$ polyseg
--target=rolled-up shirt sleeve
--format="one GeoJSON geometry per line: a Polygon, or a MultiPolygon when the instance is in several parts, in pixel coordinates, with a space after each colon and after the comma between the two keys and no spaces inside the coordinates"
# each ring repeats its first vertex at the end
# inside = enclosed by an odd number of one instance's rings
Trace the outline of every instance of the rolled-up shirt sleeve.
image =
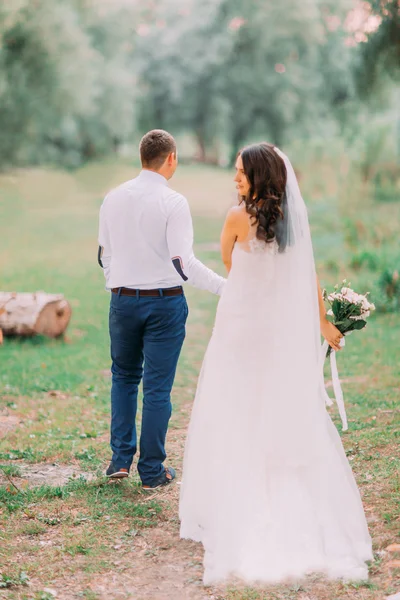
{"type": "Polygon", "coordinates": [[[111,254],[111,250],[108,231],[105,212],[105,200],[102,205],[100,210],[99,225],[99,231],[98,240],[99,246],[98,261],[101,265],[103,269],[106,282],[108,281],[110,272],[111,254]]]}
{"type": "Polygon", "coordinates": [[[193,225],[189,206],[185,197],[179,195],[168,217],[167,226],[167,243],[171,259],[175,268],[181,277],[182,281],[186,281],[193,286],[200,289],[207,290],[217,295],[221,295],[226,280],[207,267],[195,257],[193,250],[193,225]]]}

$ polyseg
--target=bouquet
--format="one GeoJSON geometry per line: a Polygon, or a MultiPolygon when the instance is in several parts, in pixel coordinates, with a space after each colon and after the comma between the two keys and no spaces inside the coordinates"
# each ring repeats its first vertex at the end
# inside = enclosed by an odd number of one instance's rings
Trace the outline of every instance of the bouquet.
{"type": "MultiPolygon", "coordinates": [[[[375,310],[374,304],[370,303],[367,298],[368,294],[359,294],[350,288],[350,284],[346,279],[342,281],[343,287],[338,291],[339,286],[337,284],[332,293],[327,294],[326,290],[323,291],[323,298],[330,304],[330,308],[327,313],[327,317],[339,330],[344,336],[355,330],[363,329],[366,325],[366,320],[370,315],[371,311],[375,310]]],[[[330,356],[330,360],[333,386],[336,400],[341,418],[343,432],[348,429],[347,419],[341,386],[336,363],[336,354],[325,340],[322,349],[322,363],[321,378],[322,384],[324,383],[323,374],[323,364],[327,356],[330,356]]],[[[328,395],[323,384],[323,391],[327,405],[332,405],[332,401],[328,395]]],[[[344,338],[341,341],[344,346],[344,338]]]]}
{"type": "MultiPolygon", "coordinates": [[[[368,293],[363,295],[357,293],[348,286],[352,285],[346,279],[342,281],[343,287],[338,291],[339,286],[336,285],[333,292],[329,294],[324,290],[323,295],[324,299],[330,304],[330,308],[327,313],[327,317],[339,330],[344,335],[348,334],[353,331],[363,329],[367,324],[366,320],[375,309],[375,305],[367,300],[368,293]]],[[[328,357],[331,353],[333,348],[329,347],[327,353],[328,357]]]]}

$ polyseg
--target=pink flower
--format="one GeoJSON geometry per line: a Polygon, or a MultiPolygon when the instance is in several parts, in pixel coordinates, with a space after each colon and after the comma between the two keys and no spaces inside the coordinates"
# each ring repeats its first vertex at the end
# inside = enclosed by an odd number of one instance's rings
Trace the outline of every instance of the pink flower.
{"type": "Polygon", "coordinates": [[[141,37],[145,37],[150,34],[150,29],[149,25],[145,23],[141,23],[137,28],[136,30],[137,34],[141,37]]]}
{"type": "Polygon", "coordinates": [[[232,19],[228,25],[228,29],[235,31],[239,30],[246,22],[246,20],[242,17],[236,17],[232,19]]]}
{"type": "Polygon", "coordinates": [[[278,63],[276,64],[275,65],[275,70],[276,72],[281,74],[285,72],[286,70],[286,68],[284,64],[278,63]]]}

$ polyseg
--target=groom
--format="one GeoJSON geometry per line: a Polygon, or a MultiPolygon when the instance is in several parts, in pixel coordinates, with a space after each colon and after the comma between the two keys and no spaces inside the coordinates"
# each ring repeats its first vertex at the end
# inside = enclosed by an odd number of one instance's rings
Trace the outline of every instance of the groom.
{"type": "Polygon", "coordinates": [[[111,414],[111,437],[112,459],[106,473],[109,478],[127,478],[137,448],[136,421],[138,386],[143,378],[143,406],[138,469],[144,489],[153,489],[171,482],[175,477],[175,469],[162,465],[166,457],[165,441],[171,410],[170,396],[178,360],[185,335],[185,327],[188,309],[181,283],[186,281],[196,287],[220,295],[226,281],[203,265],[193,254],[193,227],[188,203],[185,197],[169,188],[166,183],[174,174],[178,164],[176,142],[170,134],[162,130],[154,130],[147,133],[140,142],[140,154],[142,169],[139,176],[122,184],[107,195],[100,209],[99,238],[99,262],[104,270],[107,290],[111,290],[109,321],[112,365],[111,414]]]}

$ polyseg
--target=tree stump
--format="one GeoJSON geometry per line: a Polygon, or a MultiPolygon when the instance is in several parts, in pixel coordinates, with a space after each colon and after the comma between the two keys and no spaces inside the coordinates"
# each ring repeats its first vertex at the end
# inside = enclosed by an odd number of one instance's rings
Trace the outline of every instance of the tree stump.
{"type": "Polygon", "coordinates": [[[43,292],[29,293],[20,293],[0,292],[0,328],[5,336],[14,336],[18,335],[27,337],[37,335],[43,335],[52,338],[62,335],[66,329],[70,320],[72,312],[71,307],[69,303],[62,294],[47,294],[43,292]]]}

